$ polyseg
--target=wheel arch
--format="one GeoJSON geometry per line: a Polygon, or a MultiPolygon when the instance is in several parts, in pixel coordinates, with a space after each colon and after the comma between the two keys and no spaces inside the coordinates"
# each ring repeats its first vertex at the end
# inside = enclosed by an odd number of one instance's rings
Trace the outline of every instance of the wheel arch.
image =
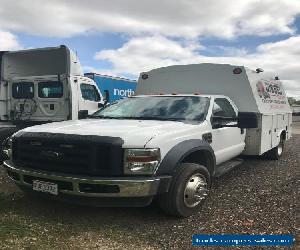
{"type": "Polygon", "coordinates": [[[156,175],[173,175],[176,171],[181,163],[194,163],[204,165],[207,169],[211,176],[213,176],[215,170],[216,162],[215,156],[214,152],[209,143],[203,140],[191,139],[193,140],[188,140],[181,142],[169,150],[165,157],[163,159],[156,172],[156,175]]]}
{"type": "Polygon", "coordinates": [[[215,160],[212,154],[207,150],[203,149],[200,149],[190,153],[184,157],[180,163],[194,163],[202,165],[206,167],[210,174],[212,176],[214,172],[215,160]]]}
{"type": "Polygon", "coordinates": [[[282,129],[284,130],[281,130],[279,135],[280,137],[281,138],[285,141],[287,138],[287,134],[286,130],[282,129]]]}

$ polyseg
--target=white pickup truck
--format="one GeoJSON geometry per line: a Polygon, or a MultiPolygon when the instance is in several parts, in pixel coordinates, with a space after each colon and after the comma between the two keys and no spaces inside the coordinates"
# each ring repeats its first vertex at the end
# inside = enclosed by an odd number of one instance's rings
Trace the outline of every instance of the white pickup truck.
{"type": "Polygon", "coordinates": [[[213,178],[221,175],[240,163],[239,155],[261,155],[265,153],[272,159],[277,159],[282,155],[284,143],[291,135],[291,111],[280,81],[263,73],[259,68],[255,71],[240,66],[208,64],[172,66],[141,73],[136,91],[138,95],[118,102],[98,111],[87,120],[68,121],[35,126],[19,131],[10,138],[5,151],[11,156],[4,164],[9,177],[23,189],[61,199],[103,206],[147,206],[156,196],[161,207],[166,213],[181,217],[189,216],[196,211],[208,195],[213,178]]]}

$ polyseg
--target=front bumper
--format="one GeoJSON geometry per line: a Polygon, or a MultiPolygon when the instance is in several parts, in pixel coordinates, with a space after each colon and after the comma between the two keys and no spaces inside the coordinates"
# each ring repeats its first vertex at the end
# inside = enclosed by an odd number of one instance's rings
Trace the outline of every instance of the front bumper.
{"type": "Polygon", "coordinates": [[[167,192],[170,182],[172,176],[150,177],[105,177],[107,178],[99,177],[87,177],[62,174],[43,171],[39,171],[16,167],[9,161],[5,161],[4,166],[9,177],[16,183],[21,186],[25,186],[32,189],[32,180],[40,180],[55,183],[58,185],[59,194],[86,197],[112,197],[118,198],[125,197],[150,197],[162,193],[167,192]]]}

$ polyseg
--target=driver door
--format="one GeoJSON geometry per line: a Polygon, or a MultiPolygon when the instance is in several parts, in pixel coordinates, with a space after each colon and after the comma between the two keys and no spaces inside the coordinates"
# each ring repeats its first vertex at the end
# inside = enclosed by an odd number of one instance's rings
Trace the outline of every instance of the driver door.
{"type": "MultiPolygon", "coordinates": [[[[219,164],[228,160],[240,154],[244,150],[245,144],[244,139],[245,141],[245,131],[237,127],[220,127],[215,125],[217,124],[212,124],[212,141],[211,145],[214,150],[216,158],[216,163],[219,164]]],[[[234,107],[229,99],[225,98],[216,98],[213,105],[212,116],[224,117],[229,118],[233,118],[232,121],[226,121],[224,125],[236,125],[238,122],[234,121],[237,117],[237,111],[234,107]]]]}

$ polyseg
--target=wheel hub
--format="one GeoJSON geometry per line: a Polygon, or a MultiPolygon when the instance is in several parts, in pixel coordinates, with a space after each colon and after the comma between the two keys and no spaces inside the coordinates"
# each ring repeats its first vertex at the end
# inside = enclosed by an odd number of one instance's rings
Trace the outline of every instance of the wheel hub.
{"type": "Polygon", "coordinates": [[[184,192],[184,202],[187,207],[194,207],[198,205],[201,201],[205,199],[208,194],[207,182],[205,177],[203,175],[199,174],[195,174],[190,177],[186,184],[186,186],[184,192]]]}
{"type": "Polygon", "coordinates": [[[283,151],[283,144],[281,140],[277,148],[277,152],[280,157],[283,151]]]}

